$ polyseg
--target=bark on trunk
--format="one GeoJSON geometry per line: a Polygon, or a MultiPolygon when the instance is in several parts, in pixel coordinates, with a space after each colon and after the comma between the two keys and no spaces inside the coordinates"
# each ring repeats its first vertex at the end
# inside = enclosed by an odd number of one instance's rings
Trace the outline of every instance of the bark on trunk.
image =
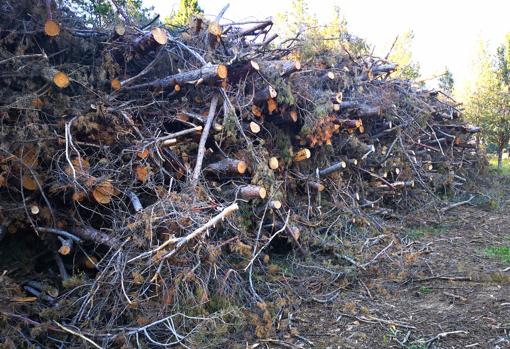
{"type": "Polygon", "coordinates": [[[201,68],[176,74],[160,79],[146,83],[125,88],[125,90],[131,90],[151,88],[157,88],[174,89],[176,85],[182,86],[187,84],[212,83],[226,78],[228,73],[226,65],[219,64],[215,65],[205,66],[201,68]]]}
{"type": "Polygon", "coordinates": [[[218,162],[210,164],[205,169],[210,172],[214,172],[218,174],[244,174],[247,168],[247,164],[241,160],[227,158],[218,162]]]}

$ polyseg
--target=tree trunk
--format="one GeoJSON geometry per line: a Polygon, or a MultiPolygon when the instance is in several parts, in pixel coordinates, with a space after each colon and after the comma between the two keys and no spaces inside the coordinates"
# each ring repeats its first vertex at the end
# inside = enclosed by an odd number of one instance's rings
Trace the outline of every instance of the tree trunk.
{"type": "Polygon", "coordinates": [[[498,169],[502,169],[502,161],[503,151],[503,147],[499,146],[501,147],[498,147],[498,153],[497,151],[498,157],[498,169]]]}
{"type": "Polygon", "coordinates": [[[159,79],[149,82],[125,88],[125,90],[134,90],[152,88],[167,88],[173,89],[176,84],[183,86],[187,84],[193,84],[214,82],[215,83],[226,78],[228,73],[226,65],[219,64],[217,65],[208,65],[194,70],[182,72],[159,79]]]}

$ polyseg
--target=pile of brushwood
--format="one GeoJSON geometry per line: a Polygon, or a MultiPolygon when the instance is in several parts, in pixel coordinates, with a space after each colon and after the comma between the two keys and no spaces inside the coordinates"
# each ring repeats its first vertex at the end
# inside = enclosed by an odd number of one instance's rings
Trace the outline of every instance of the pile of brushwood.
{"type": "MultiPolygon", "coordinates": [[[[216,19],[193,18],[187,27],[169,28],[158,25],[138,26],[119,8],[119,21],[109,29],[86,26],[79,15],[50,1],[6,0],[0,4],[0,342],[9,347],[156,347],[174,344],[197,347],[208,343],[197,333],[213,333],[227,338],[231,330],[260,337],[274,335],[274,317],[283,315],[268,306],[284,299],[273,286],[293,283],[294,291],[306,286],[303,280],[281,278],[272,256],[288,254],[306,262],[319,254],[342,254],[342,235],[363,226],[370,236],[381,231],[384,219],[395,219],[412,209],[428,209],[433,215],[451,205],[439,199],[446,194],[460,192],[483,167],[484,159],[473,138],[479,130],[463,121],[458,104],[440,92],[415,87],[411,82],[391,78],[396,64],[369,55],[356,57],[345,50],[324,52],[303,63],[297,57],[298,38],[276,45],[271,21],[223,24],[221,13],[216,19]]],[[[361,263],[345,256],[356,268],[361,263]]]]}

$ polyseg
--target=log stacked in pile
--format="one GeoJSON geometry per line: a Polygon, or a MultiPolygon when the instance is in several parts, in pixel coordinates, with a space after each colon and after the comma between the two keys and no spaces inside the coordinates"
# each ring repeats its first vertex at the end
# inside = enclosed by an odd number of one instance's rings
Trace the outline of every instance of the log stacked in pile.
{"type": "Polygon", "coordinates": [[[324,52],[305,64],[296,59],[293,45],[274,47],[271,20],[239,25],[221,25],[221,15],[215,20],[193,19],[188,27],[173,31],[159,26],[142,29],[120,22],[114,28],[90,29],[70,9],[57,8],[53,2],[5,1],[1,4],[0,61],[0,246],[5,292],[1,292],[3,332],[24,343],[78,347],[86,345],[108,346],[114,341],[149,347],[191,342],[188,334],[199,324],[216,322],[228,304],[248,304],[269,294],[263,279],[273,242],[282,239],[303,256],[320,247],[321,233],[338,234],[353,224],[393,215],[432,202],[440,206],[437,195],[461,189],[483,161],[472,136],[479,130],[465,123],[455,102],[440,93],[416,88],[411,83],[390,77],[397,65],[371,56],[353,57],[347,53],[324,52]]]}

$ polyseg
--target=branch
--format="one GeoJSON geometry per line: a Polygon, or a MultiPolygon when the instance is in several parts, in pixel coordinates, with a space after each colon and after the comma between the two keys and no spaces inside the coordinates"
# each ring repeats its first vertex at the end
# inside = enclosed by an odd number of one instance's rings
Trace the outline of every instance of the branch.
{"type": "Polygon", "coordinates": [[[194,189],[198,182],[198,178],[200,174],[202,166],[203,159],[205,152],[205,146],[211,126],[215,115],[215,111],[218,103],[218,97],[219,96],[215,95],[212,100],[207,120],[202,133],[199,145],[196,163],[191,182],[191,188],[194,189]]]}

